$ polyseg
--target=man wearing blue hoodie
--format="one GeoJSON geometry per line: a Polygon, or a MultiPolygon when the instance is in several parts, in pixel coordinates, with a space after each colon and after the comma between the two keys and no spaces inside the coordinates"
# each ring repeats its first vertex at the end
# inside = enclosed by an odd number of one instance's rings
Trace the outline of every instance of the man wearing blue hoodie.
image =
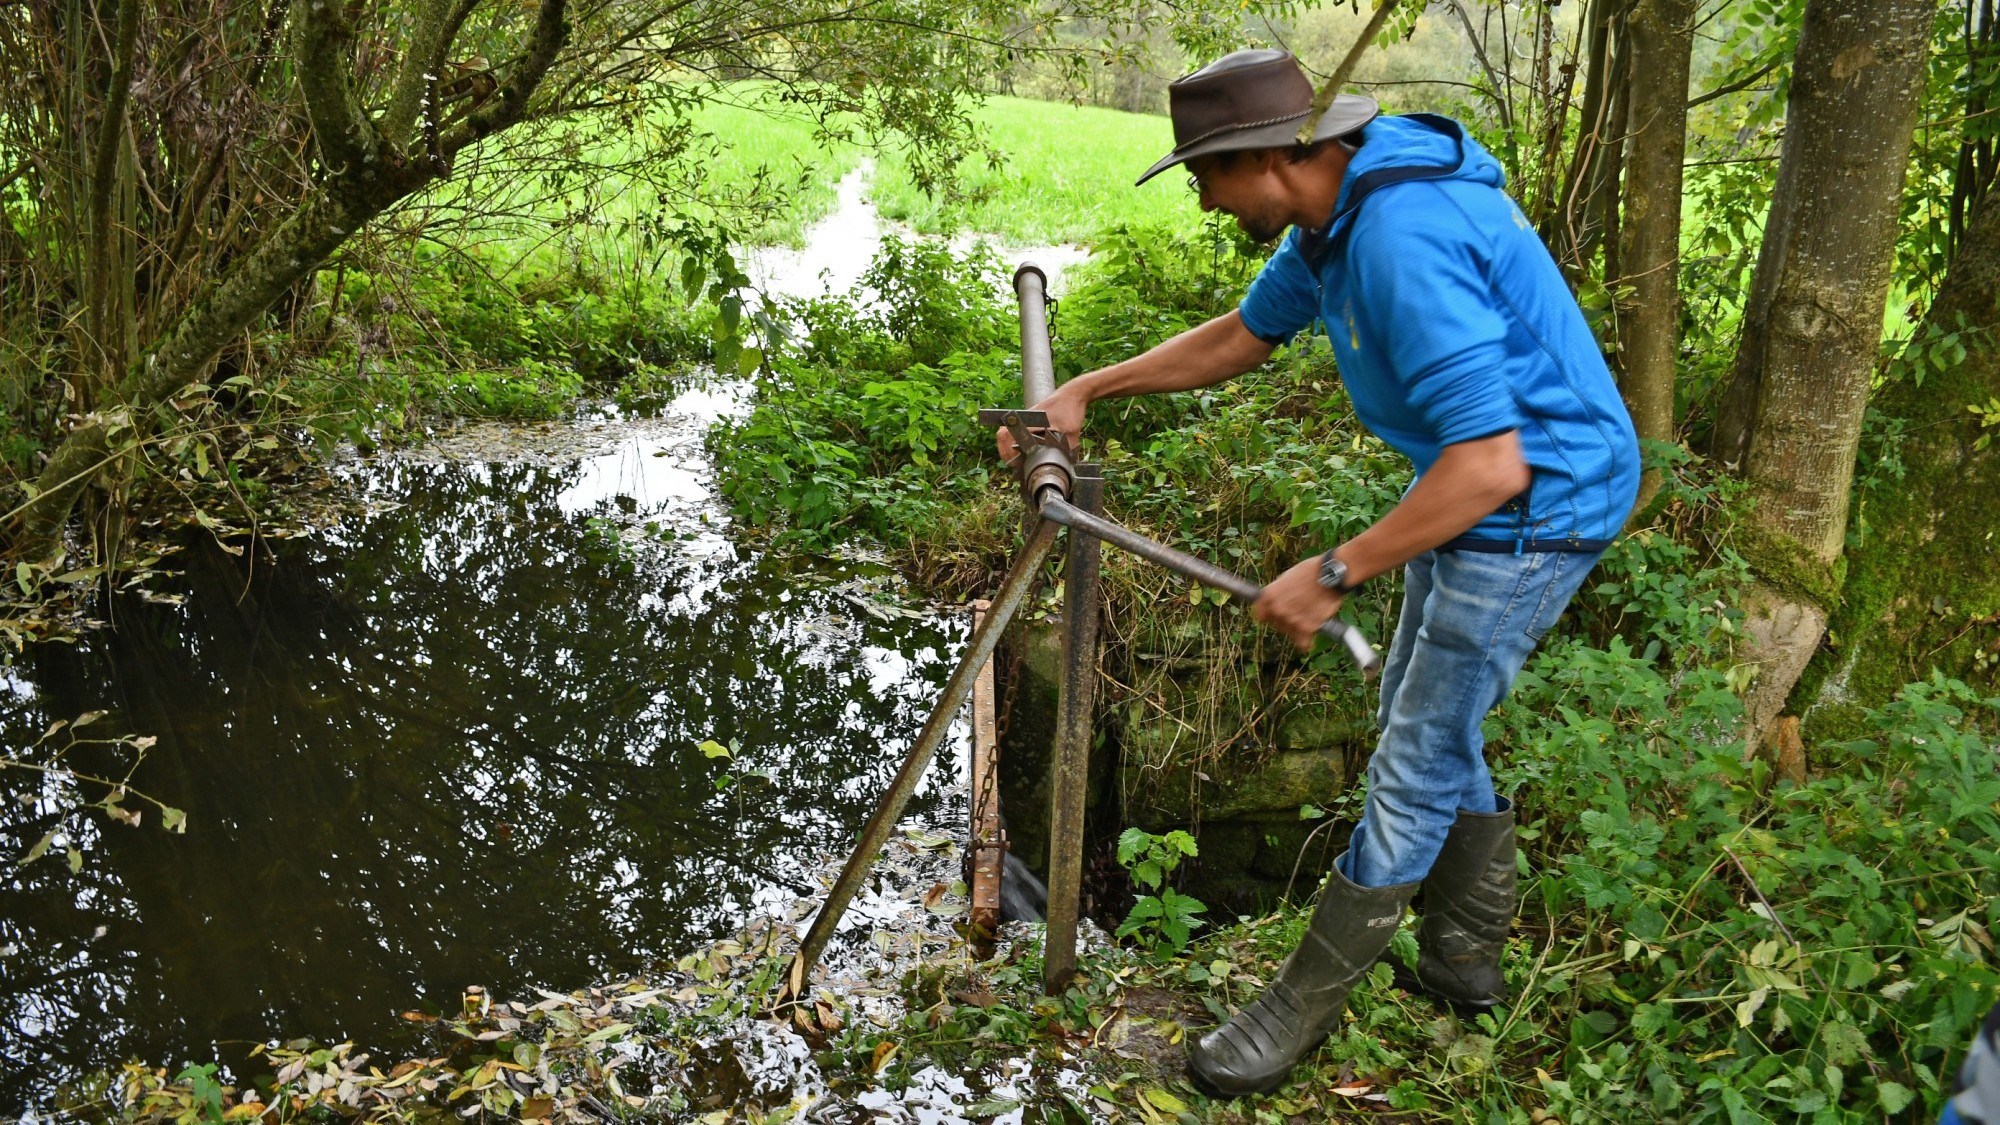
{"type": "Polygon", "coordinates": [[[1418,477],[1398,505],[1370,528],[1289,569],[1268,585],[1253,612],[1304,650],[1356,585],[1402,566],[1407,596],[1382,674],[1378,737],[1363,814],[1326,884],[1304,939],[1259,999],[1189,1046],[1191,1074],[1209,1091],[1231,1096],[1271,1090],[1337,1026],[1355,981],[1383,954],[1413,895],[1423,891],[1415,987],[1461,1011],[1483,1010],[1506,999],[1499,961],[1516,907],[1513,806],[1493,791],[1479,728],[1631,511],[1641,473],[1634,430],[1598,347],[1553,260],[1505,188],[1499,164],[1451,119],[1429,115],[1380,117],[1371,99],[1342,95],[1320,119],[1310,145],[1294,140],[1311,109],[1312,87],[1291,55],[1275,50],[1245,50],[1226,56],[1169,87],[1176,147],[1139,181],[1183,163],[1204,210],[1222,209],[1259,242],[1286,236],[1237,309],[1120,364],[1073,378],[1040,404],[1055,431],[1076,435],[1093,400],[1209,386],[1257,367],[1280,345],[1318,321],[1329,337],[1358,419],[1413,462],[1418,477]]]}

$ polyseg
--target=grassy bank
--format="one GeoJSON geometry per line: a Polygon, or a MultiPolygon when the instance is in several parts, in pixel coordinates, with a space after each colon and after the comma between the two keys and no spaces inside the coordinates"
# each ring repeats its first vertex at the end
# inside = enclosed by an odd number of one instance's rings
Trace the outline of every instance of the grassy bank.
{"type": "Polygon", "coordinates": [[[995,153],[994,163],[968,160],[959,194],[928,197],[914,187],[902,158],[891,152],[880,161],[873,195],[885,217],[908,224],[925,234],[990,233],[1019,245],[1084,240],[1117,225],[1154,225],[1175,211],[1195,212],[1193,201],[1181,189],[1182,174],[1173,172],[1138,188],[1132,181],[1174,144],[1167,117],[1008,97],[993,97],[975,115],[995,153]]]}

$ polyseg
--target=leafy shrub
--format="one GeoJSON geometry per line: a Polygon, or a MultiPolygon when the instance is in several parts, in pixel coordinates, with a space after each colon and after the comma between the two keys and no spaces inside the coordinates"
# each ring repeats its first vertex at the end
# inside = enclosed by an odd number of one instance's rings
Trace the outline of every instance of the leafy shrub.
{"type": "Polygon", "coordinates": [[[721,421],[709,439],[718,461],[721,490],[741,519],[778,529],[784,540],[811,549],[829,549],[857,533],[892,540],[929,523],[940,505],[975,495],[989,483],[992,433],[976,424],[977,410],[1019,398],[1019,363],[1011,313],[997,259],[983,247],[959,256],[940,243],[909,243],[890,237],[862,277],[864,288],[880,296],[871,303],[836,294],[790,304],[778,314],[800,344],[794,353],[773,355],[759,384],[757,404],[745,418],[721,421]]]}
{"type": "Polygon", "coordinates": [[[1123,924],[1115,931],[1118,937],[1137,936],[1146,948],[1175,954],[1186,948],[1193,929],[1201,924],[1198,916],[1206,911],[1206,905],[1194,898],[1177,893],[1166,881],[1183,859],[1198,855],[1198,844],[1188,832],[1176,830],[1157,836],[1134,826],[1123,831],[1117,843],[1117,861],[1126,868],[1133,883],[1152,892],[1139,895],[1123,924]]]}
{"type": "Polygon", "coordinates": [[[1560,1044],[1559,1066],[1542,1061],[1550,1110],[1570,1122],[1629,1120],[1638,1114],[1671,1121],[1879,1121],[1922,1102],[1932,1118],[1941,1106],[1945,1064],[2000,993],[1991,929],[2000,919],[1994,873],[2000,870],[2000,774],[1993,735],[2000,703],[1943,678],[1915,684],[1870,718],[1872,738],[1822,748],[1838,768],[1801,785],[1775,784],[1767,762],[1744,760],[1728,658],[1729,614],[1707,583],[1738,564],[1707,570],[1637,535],[1595,595],[1638,616],[1642,652],[1617,633],[1600,649],[1575,635],[1539,652],[1488,726],[1502,787],[1519,790],[1529,873],[1524,918],[1553,920],[1546,951],[1516,983],[1520,1018],[1560,1044]]]}

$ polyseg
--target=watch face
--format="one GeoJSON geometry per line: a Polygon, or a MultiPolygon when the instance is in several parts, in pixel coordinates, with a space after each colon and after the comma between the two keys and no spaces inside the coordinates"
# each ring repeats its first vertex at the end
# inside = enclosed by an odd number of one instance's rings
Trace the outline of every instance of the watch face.
{"type": "Polygon", "coordinates": [[[1345,563],[1329,554],[1322,559],[1319,576],[1319,583],[1324,587],[1340,591],[1345,585],[1348,569],[1345,563]]]}

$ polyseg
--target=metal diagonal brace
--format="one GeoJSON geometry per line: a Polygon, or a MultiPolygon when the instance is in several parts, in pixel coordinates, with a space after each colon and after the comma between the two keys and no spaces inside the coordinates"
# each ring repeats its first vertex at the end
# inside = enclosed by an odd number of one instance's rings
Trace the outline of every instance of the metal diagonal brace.
{"type": "Polygon", "coordinates": [[[850,856],[792,960],[773,1006],[777,1009],[798,1001],[806,995],[810,971],[836,930],[859,886],[881,851],[958,712],[969,697],[979,673],[992,654],[1005,627],[1026,598],[1055,539],[1057,524],[1043,520],[1020,554],[993,599],[992,607],[977,627],[923,729],[862,832],[860,842],[850,856]]]}

